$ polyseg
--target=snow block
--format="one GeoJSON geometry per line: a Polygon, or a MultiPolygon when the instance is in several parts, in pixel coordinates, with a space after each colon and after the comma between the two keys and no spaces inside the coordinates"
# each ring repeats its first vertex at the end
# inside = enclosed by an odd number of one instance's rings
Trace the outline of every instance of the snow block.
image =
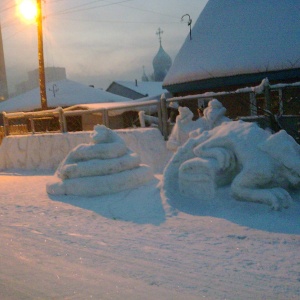
{"type": "MultiPolygon", "coordinates": [[[[29,170],[56,170],[61,163],[72,149],[79,145],[91,143],[92,139],[91,135],[92,131],[85,131],[83,132],[53,133],[41,134],[19,135],[13,135],[5,137],[2,142],[0,148],[0,170],[18,169],[29,170]]],[[[124,154],[128,152],[128,148],[139,155],[142,163],[150,166],[156,173],[162,173],[164,166],[170,157],[170,152],[166,149],[165,142],[160,132],[157,128],[133,128],[114,130],[120,138],[125,141],[126,146],[123,150],[124,154]]]]}

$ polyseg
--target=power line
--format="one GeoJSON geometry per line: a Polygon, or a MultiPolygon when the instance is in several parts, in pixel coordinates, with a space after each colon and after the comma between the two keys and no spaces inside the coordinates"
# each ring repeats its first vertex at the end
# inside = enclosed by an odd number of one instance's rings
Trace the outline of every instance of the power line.
{"type": "Polygon", "coordinates": [[[14,8],[15,6],[16,8],[16,4],[15,4],[8,6],[2,9],[1,9],[0,13],[2,13],[14,8]]]}
{"type": "MultiPolygon", "coordinates": [[[[64,9],[44,16],[49,19],[49,17],[53,18],[58,17],[62,15],[70,14],[97,8],[110,6],[117,5],[121,6],[135,10],[147,12],[158,15],[165,16],[178,19],[178,17],[173,16],[162,13],[155,11],[136,7],[123,4],[126,2],[132,1],[134,0],[124,0],[116,2],[110,2],[106,0],[96,0],[86,3],[82,4],[69,8],[64,9]],[[107,4],[95,5],[97,6],[84,7],[95,3],[97,2],[107,2],[107,4]]],[[[149,21],[149,22],[126,21],[110,21],[112,20],[107,21],[103,20],[104,21],[97,21],[92,22],[107,23],[130,23],[135,24],[133,23],[142,24],[155,24],[158,22],[153,22],[149,21]]],[[[1,25],[4,28],[13,25],[14,21],[10,21],[12,22],[7,22],[1,25]]],[[[16,3],[3,9],[2,12],[16,7],[16,3]]],[[[46,2],[55,3],[60,2],[65,0],[49,0],[46,2]]],[[[178,22],[168,22],[164,21],[159,24],[173,24],[178,22]]],[[[93,20],[88,20],[91,21],[93,20]]]]}
{"type": "MultiPolygon", "coordinates": [[[[150,21],[129,21],[111,20],[95,20],[87,19],[69,18],[65,18],[64,16],[63,20],[66,21],[72,21],[76,22],[80,21],[81,22],[100,23],[105,23],[124,24],[165,24],[179,24],[182,22],[178,21],[177,22],[173,21],[150,21]]],[[[61,17],[59,16],[52,16],[52,19],[58,18],[56,19],[61,19],[61,17]]]]}
{"type": "Polygon", "coordinates": [[[117,2],[105,4],[95,6],[84,8],[79,8],[81,7],[92,4],[96,2],[102,1],[106,1],[104,0],[96,0],[98,1],[94,1],[77,6],[73,7],[74,8],[66,9],[61,11],[55,12],[45,17],[47,17],[55,15],[62,15],[79,12],[93,9],[101,7],[105,7],[114,5],[118,5],[125,2],[134,1],[132,0],[125,0],[117,2]]]}
{"type": "Polygon", "coordinates": [[[26,30],[26,28],[24,27],[20,29],[14,32],[14,33],[7,37],[3,38],[4,41],[8,40],[20,33],[26,30]]]}
{"type": "MultiPolygon", "coordinates": [[[[53,13],[54,14],[58,15],[59,14],[68,13],[72,13],[75,8],[75,10],[81,7],[89,5],[94,3],[96,2],[103,1],[105,0],[97,0],[95,1],[94,1],[86,3],[79,5],[69,8],[67,8],[63,10],[53,13]]],[[[57,1],[59,0],[55,0],[57,1]]]]}
{"type": "Polygon", "coordinates": [[[116,5],[122,6],[131,9],[150,13],[163,16],[165,17],[169,17],[175,19],[179,19],[179,17],[162,13],[157,11],[140,8],[124,4],[125,2],[134,1],[132,0],[125,0],[117,2],[112,3],[106,0],[98,0],[79,5],[76,6],[71,8],[62,10],[48,15],[45,17],[54,16],[65,15],[88,10],[101,7],[105,7],[109,6],[116,5]],[[86,6],[94,3],[99,1],[108,3],[106,4],[83,8],[83,6],[86,6]]]}
{"type": "Polygon", "coordinates": [[[46,2],[50,3],[48,2],[53,3],[64,1],[66,0],[53,0],[49,1],[49,0],[46,2]]]}
{"type": "Polygon", "coordinates": [[[12,26],[18,23],[18,21],[13,19],[11,19],[11,20],[3,22],[1,25],[2,28],[6,28],[10,26],[12,26]]]}
{"type": "Polygon", "coordinates": [[[159,15],[164,16],[170,17],[173,18],[178,19],[178,16],[174,16],[170,15],[155,11],[141,8],[139,8],[127,5],[122,4],[118,4],[121,6],[135,10],[146,12],[148,12],[159,15]]]}
{"type": "MultiPolygon", "coordinates": [[[[110,2],[106,0],[93,0],[86,3],[74,6],[70,8],[66,8],[56,12],[45,15],[45,18],[49,18],[53,19],[58,18],[61,16],[65,16],[66,14],[70,14],[80,12],[97,8],[110,6],[115,5],[123,6],[124,7],[135,10],[147,12],[158,15],[165,16],[178,19],[178,17],[173,16],[162,13],[155,11],[136,7],[129,5],[124,4],[125,2],[134,1],[132,0],[122,0],[115,2],[110,2]],[[98,2],[106,2],[106,4],[102,4],[89,6],[98,2]]],[[[157,24],[156,21],[128,21],[114,20],[90,20],[92,19],[86,20],[75,19],[77,20],[68,19],[71,21],[80,21],[102,23],[128,24],[157,24]]],[[[16,24],[18,20],[10,20],[3,23],[1,28],[5,28],[16,24]]],[[[51,4],[64,1],[66,0],[47,0],[47,4],[51,4]]],[[[176,22],[160,21],[159,24],[179,24],[180,22],[176,22]]],[[[16,7],[16,3],[15,4],[5,7],[2,11],[5,11],[16,7]]],[[[20,30],[15,33],[6,39],[10,38],[14,36],[24,30],[20,30]]]]}

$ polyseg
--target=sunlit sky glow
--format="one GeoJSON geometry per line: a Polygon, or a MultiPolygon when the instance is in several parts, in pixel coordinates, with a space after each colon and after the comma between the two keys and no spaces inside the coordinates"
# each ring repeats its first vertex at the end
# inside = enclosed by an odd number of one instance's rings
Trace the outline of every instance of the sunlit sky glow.
{"type": "Polygon", "coordinates": [[[33,0],[22,0],[18,1],[18,9],[21,17],[23,17],[26,21],[30,22],[34,22],[36,20],[37,10],[36,2],[33,0]]]}
{"type": "MultiPolygon", "coordinates": [[[[150,1],[136,0],[46,0],[43,4],[43,21],[45,66],[66,67],[67,78],[87,84],[93,84],[97,87],[106,88],[113,80],[132,80],[141,78],[144,66],[147,75],[153,74],[152,60],[159,48],[159,42],[156,33],[159,27],[163,29],[162,44],[166,52],[174,59],[189,32],[187,21],[181,23],[181,17],[187,12],[195,22],[208,0],[154,0],[150,1]]],[[[0,15],[8,80],[10,92],[14,90],[15,84],[27,79],[27,72],[38,67],[37,52],[37,31],[36,24],[25,23],[18,15],[17,2],[9,0],[1,0],[0,7],[0,15]]]]}

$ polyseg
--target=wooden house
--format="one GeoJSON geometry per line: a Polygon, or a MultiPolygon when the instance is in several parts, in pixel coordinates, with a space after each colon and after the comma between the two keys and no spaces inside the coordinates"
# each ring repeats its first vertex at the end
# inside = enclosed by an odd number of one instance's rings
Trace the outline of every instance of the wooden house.
{"type": "MultiPolygon", "coordinates": [[[[175,59],[162,85],[175,96],[182,96],[196,94],[201,94],[206,92],[233,91],[239,88],[259,85],[264,78],[268,78],[270,84],[300,82],[300,32],[299,1],[295,0],[278,1],[274,0],[265,1],[215,0],[209,0],[192,29],[192,35],[187,37],[175,59]]],[[[251,114],[251,102],[247,94],[234,96],[226,96],[219,99],[227,109],[228,117],[246,116],[251,114]]],[[[282,90],[281,99],[286,109],[283,113],[293,114],[300,114],[300,94],[299,87],[282,90]],[[291,99],[299,99],[294,102],[294,106],[290,107],[291,99]]],[[[264,97],[258,97],[257,106],[265,106],[264,97]]],[[[278,93],[273,92],[271,96],[273,102],[278,102],[278,93]]],[[[278,103],[273,103],[272,109],[275,114],[278,109],[278,103]]],[[[194,106],[198,106],[195,101],[194,106]]]]}

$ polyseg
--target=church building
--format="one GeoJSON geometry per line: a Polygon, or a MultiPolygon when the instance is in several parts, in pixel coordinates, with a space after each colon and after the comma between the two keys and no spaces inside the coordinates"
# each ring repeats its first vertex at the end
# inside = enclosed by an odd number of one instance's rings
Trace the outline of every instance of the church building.
{"type": "Polygon", "coordinates": [[[149,76],[147,76],[145,71],[145,67],[143,65],[143,73],[142,78],[141,78],[143,82],[152,81],[159,82],[163,82],[163,81],[172,65],[172,60],[171,58],[162,47],[162,37],[163,31],[159,27],[156,33],[157,36],[158,34],[159,40],[159,49],[157,53],[153,59],[152,64],[154,72],[154,73],[149,76]]]}
{"type": "Polygon", "coordinates": [[[172,64],[172,60],[170,56],[166,53],[162,46],[162,37],[163,31],[159,27],[157,33],[159,40],[159,49],[153,60],[152,64],[153,64],[154,73],[149,76],[147,76],[145,71],[145,67],[143,65],[143,74],[140,81],[136,80],[132,81],[119,81],[121,80],[114,81],[110,84],[106,91],[118,95],[129,98],[135,100],[143,98],[156,99],[160,99],[162,94],[168,94],[167,90],[162,88],[162,83],[172,64]]]}
{"type": "Polygon", "coordinates": [[[154,76],[154,81],[160,81],[162,82],[167,74],[172,64],[172,60],[170,56],[166,53],[162,46],[162,41],[161,34],[164,32],[159,28],[156,34],[159,36],[159,49],[152,62],[154,71],[153,78],[154,76]]]}

